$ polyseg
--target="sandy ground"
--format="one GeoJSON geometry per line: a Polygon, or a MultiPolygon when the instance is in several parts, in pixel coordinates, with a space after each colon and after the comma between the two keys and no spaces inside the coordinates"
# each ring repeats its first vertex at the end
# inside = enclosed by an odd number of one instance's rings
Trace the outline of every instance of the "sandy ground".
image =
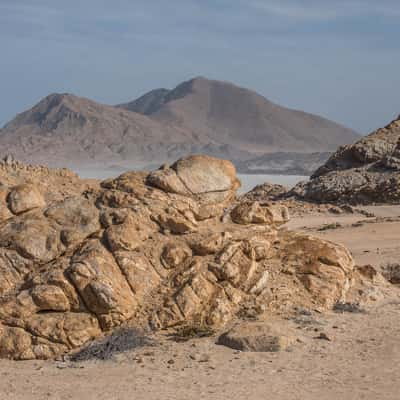
{"type": "Polygon", "coordinates": [[[375,207],[360,207],[360,208],[375,215],[375,217],[368,218],[360,214],[344,214],[338,215],[332,214],[307,216],[292,219],[286,226],[290,229],[305,232],[342,244],[350,250],[355,260],[359,265],[370,264],[378,268],[390,262],[400,262],[400,206],[379,206],[375,207]],[[339,224],[339,227],[330,228],[331,224],[339,224]]]}
{"type": "MultiPolygon", "coordinates": [[[[368,307],[365,313],[343,313],[314,314],[307,324],[297,321],[288,321],[297,329],[299,341],[291,350],[278,353],[242,353],[214,344],[216,338],[196,339],[180,344],[161,336],[157,337],[157,345],[119,355],[115,360],[77,363],[51,361],[17,362],[0,360],[0,400],[27,399],[141,400],[164,399],[226,399],[311,400],[362,399],[369,400],[400,399],[400,342],[400,288],[393,287],[393,296],[368,307]],[[321,332],[325,333],[331,341],[316,339],[321,332]]],[[[400,207],[368,207],[378,218],[370,218],[356,214],[308,216],[294,219],[288,224],[290,228],[307,232],[341,243],[348,247],[359,264],[371,264],[379,268],[389,262],[400,260],[400,207]]]]}

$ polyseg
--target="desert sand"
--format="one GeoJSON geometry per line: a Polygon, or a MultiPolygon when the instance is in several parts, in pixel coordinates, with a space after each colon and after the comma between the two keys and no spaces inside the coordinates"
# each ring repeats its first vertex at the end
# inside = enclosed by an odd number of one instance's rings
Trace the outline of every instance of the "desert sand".
{"type": "MultiPolygon", "coordinates": [[[[400,290],[394,285],[390,295],[367,306],[363,313],[337,312],[332,311],[322,314],[316,312],[287,323],[299,332],[297,343],[286,351],[271,353],[240,352],[215,344],[216,337],[189,340],[178,344],[165,334],[155,335],[156,344],[118,355],[113,360],[77,362],[63,361],[14,361],[0,360],[0,399],[88,399],[138,400],[167,399],[277,399],[281,400],[306,399],[398,399],[400,348],[398,341],[400,330],[400,290]]],[[[287,225],[292,229],[305,232],[343,244],[349,249],[359,265],[371,264],[378,269],[399,258],[400,206],[371,206],[365,208],[377,217],[368,217],[361,214],[317,214],[293,218],[287,225]]]]}

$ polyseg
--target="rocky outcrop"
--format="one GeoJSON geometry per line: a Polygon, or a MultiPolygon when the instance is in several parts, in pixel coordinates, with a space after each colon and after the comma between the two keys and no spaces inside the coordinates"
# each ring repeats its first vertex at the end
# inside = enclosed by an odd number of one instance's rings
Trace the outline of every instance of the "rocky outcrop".
{"type": "MultiPolygon", "coordinates": [[[[80,191],[63,193],[58,185],[53,188],[57,198],[51,198],[46,191],[49,183],[37,187],[38,193],[20,189],[21,179],[13,186],[11,178],[3,189],[0,231],[0,356],[15,359],[45,359],[71,351],[125,323],[153,329],[167,328],[181,324],[199,323],[216,328],[222,327],[247,309],[257,313],[286,314],[296,306],[322,310],[331,308],[337,301],[345,301],[348,290],[354,283],[354,262],[348,251],[341,246],[305,235],[293,233],[278,227],[288,220],[287,210],[282,205],[263,202],[234,202],[238,182],[233,165],[229,162],[202,156],[192,156],[150,173],[130,172],[80,191]],[[10,202],[11,193],[20,192],[20,204],[30,204],[17,210],[10,202]]],[[[69,187],[71,176],[58,179],[61,187],[69,187]]]]}
{"type": "Polygon", "coordinates": [[[0,162],[0,220],[7,215],[9,215],[8,210],[18,213],[38,207],[43,207],[45,203],[61,200],[69,196],[80,194],[93,188],[98,188],[98,183],[92,180],[88,180],[80,179],[77,174],[65,168],[59,169],[51,169],[45,166],[24,164],[15,159],[10,155],[3,158],[0,162]]]}
{"type": "Polygon", "coordinates": [[[360,204],[383,203],[391,203],[396,204],[400,203],[400,118],[388,125],[351,145],[342,147],[322,166],[316,171],[309,181],[298,184],[289,194],[310,201],[360,204]]]}

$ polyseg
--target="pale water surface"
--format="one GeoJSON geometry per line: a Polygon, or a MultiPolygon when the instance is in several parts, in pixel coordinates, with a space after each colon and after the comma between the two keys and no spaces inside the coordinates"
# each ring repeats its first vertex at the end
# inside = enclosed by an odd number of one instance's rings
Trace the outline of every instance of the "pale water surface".
{"type": "Polygon", "coordinates": [[[252,174],[238,174],[238,178],[241,180],[242,186],[239,190],[239,193],[245,193],[251,190],[257,185],[267,182],[275,184],[280,184],[290,188],[297,184],[298,182],[308,180],[309,178],[308,176],[290,175],[274,175],[252,174]]]}
{"type": "MultiPolygon", "coordinates": [[[[308,180],[309,176],[287,175],[278,175],[238,174],[238,177],[241,181],[242,185],[238,193],[246,193],[257,185],[267,182],[286,186],[290,188],[301,181],[308,180]]],[[[79,174],[79,176],[83,178],[100,179],[105,179],[117,176],[128,170],[119,168],[75,168],[75,172],[79,174]]]]}

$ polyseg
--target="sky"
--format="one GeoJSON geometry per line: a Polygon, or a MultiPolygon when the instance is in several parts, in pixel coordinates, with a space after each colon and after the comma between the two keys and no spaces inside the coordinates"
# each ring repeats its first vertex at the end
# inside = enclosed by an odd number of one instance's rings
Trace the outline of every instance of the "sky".
{"type": "Polygon", "coordinates": [[[183,81],[199,75],[212,79],[225,80],[252,89],[279,104],[324,116],[366,134],[400,115],[400,1],[394,0],[107,0],[0,0],[0,126],[50,93],[67,92],[108,104],[114,104],[129,101],[152,89],[160,87],[172,88],[183,81]]]}

